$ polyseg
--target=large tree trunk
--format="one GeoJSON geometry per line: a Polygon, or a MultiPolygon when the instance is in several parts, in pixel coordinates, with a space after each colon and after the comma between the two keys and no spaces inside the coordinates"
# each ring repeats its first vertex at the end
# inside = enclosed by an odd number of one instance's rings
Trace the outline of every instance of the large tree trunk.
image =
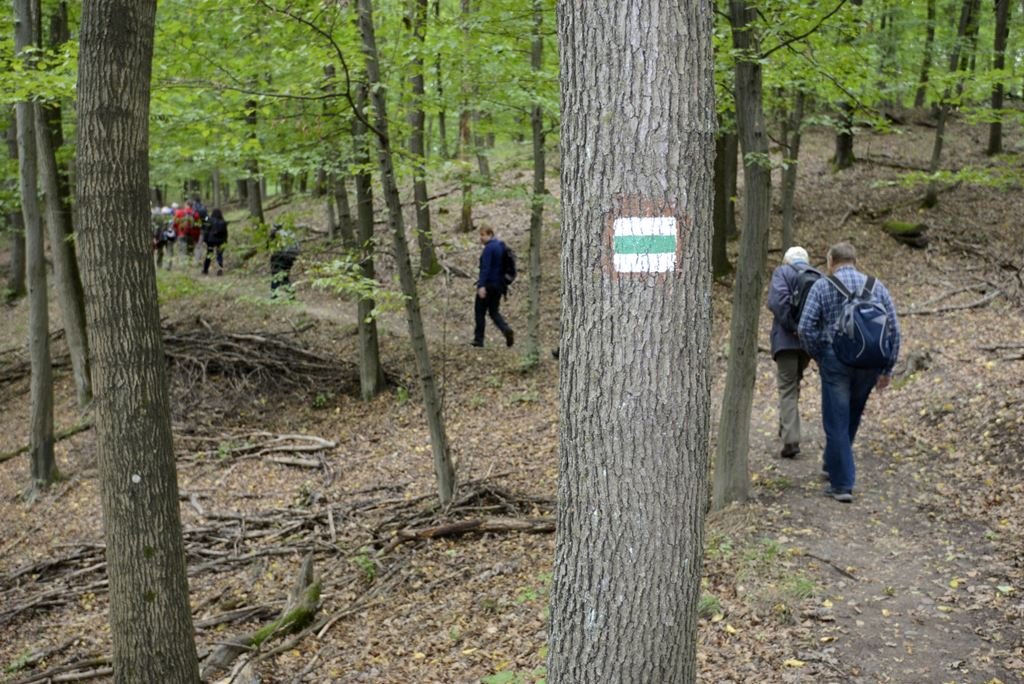
{"type": "MultiPolygon", "coordinates": [[[[31,494],[53,482],[58,476],[54,454],[53,411],[53,383],[49,341],[48,299],[43,230],[37,195],[37,154],[35,132],[34,103],[17,102],[16,111],[20,198],[24,225],[29,306],[29,346],[31,370],[30,395],[30,428],[31,494]]],[[[22,52],[35,44],[39,5],[31,0],[17,0],[14,4],[15,16],[15,51],[28,65],[30,58],[22,52]]]]}
{"type": "Polygon", "coordinates": [[[92,393],[88,343],[85,319],[85,303],[73,241],[73,229],[71,222],[70,205],[65,203],[66,194],[62,192],[55,147],[46,113],[55,113],[36,102],[34,108],[36,145],[38,150],[39,174],[44,195],[46,218],[58,296],[72,364],[72,371],[79,407],[84,409],[91,403],[92,393]]]}
{"type": "Polygon", "coordinates": [[[757,339],[764,271],[767,259],[771,195],[771,173],[764,161],[768,155],[769,146],[763,111],[761,65],[756,59],[758,48],[757,37],[751,26],[756,10],[745,0],[730,0],[733,42],[738,54],[755,56],[747,59],[737,59],[735,69],[736,116],[744,162],[744,218],[733,300],[727,373],[719,424],[713,488],[713,505],[717,510],[730,502],[746,500],[749,480],[747,469],[750,419],[757,362],[757,339]]]}
{"type": "MultiPolygon", "coordinates": [[[[535,365],[540,359],[540,321],[541,261],[545,188],[546,159],[545,154],[545,135],[543,125],[543,108],[538,96],[531,109],[531,121],[533,152],[533,187],[531,201],[529,236],[529,248],[528,329],[525,358],[528,365],[535,365]]],[[[538,75],[543,65],[543,9],[541,0],[533,0],[534,30],[531,47],[531,70],[538,75]]]]}
{"type": "Polygon", "coordinates": [[[416,233],[420,255],[420,273],[429,276],[437,274],[440,268],[434,245],[427,188],[425,163],[426,155],[424,132],[425,116],[423,106],[425,93],[423,57],[428,6],[428,0],[415,0],[410,11],[411,18],[410,27],[415,43],[415,53],[411,65],[412,73],[410,83],[413,100],[409,115],[410,134],[409,145],[413,166],[413,186],[416,217],[416,233]]]}
{"type": "MultiPolygon", "coordinates": [[[[6,296],[10,300],[24,296],[26,292],[26,272],[24,223],[20,208],[16,211],[11,211],[6,215],[10,237],[10,265],[7,277],[7,288],[6,296]]],[[[15,112],[12,111],[9,125],[6,132],[9,158],[17,162],[18,158],[17,127],[15,112]]],[[[4,183],[9,182],[14,193],[18,193],[18,179],[12,177],[4,183]]]]}
{"type": "Polygon", "coordinates": [[[714,165],[714,193],[713,216],[712,261],[712,272],[715,279],[722,278],[732,271],[727,252],[727,209],[732,197],[728,195],[726,171],[727,167],[726,138],[725,134],[719,134],[716,138],[716,155],[714,165]]]}
{"type": "Polygon", "coordinates": [[[711,204],[715,122],[711,3],[689,1],[653,0],[642,3],[564,2],[558,21],[561,48],[563,209],[560,465],[556,551],[552,598],[549,681],[555,684],[610,682],[676,684],[696,681],[696,604],[699,597],[708,464],[711,204]]]}
{"type": "MultiPolygon", "coordinates": [[[[996,17],[994,34],[994,45],[993,70],[999,71],[1005,68],[1005,55],[1009,29],[1008,25],[1009,5],[1009,0],[996,0],[996,17]]],[[[989,156],[1001,154],[1003,150],[1002,143],[1002,112],[1004,97],[1004,90],[1003,83],[1000,79],[993,87],[991,99],[991,107],[995,118],[990,125],[987,152],[989,156]]]]}
{"type": "Polygon", "coordinates": [[[854,148],[853,113],[853,108],[848,102],[844,102],[839,105],[839,110],[836,123],[837,131],[835,139],[835,151],[833,159],[834,169],[841,170],[852,167],[855,161],[854,148]]]}
{"type": "MultiPolygon", "coordinates": [[[[353,123],[354,159],[359,171],[355,177],[358,246],[363,277],[375,280],[374,248],[374,206],[372,188],[372,175],[369,170],[370,158],[368,128],[361,117],[356,117],[353,123]]],[[[358,325],[360,356],[360,371],[361,393],[363,400],[368,401],[384,390],[384,379],[379,350],[379,342],[376,319],[372,317],[375,306],[374,299],[364,298],[358,302],[358,325]]],[[[368,92],[364,84],[356,87],[356,102],[360,112],[367,111],[368,92]]]]}
{"type": "Polygon", "coordinates": [[[795,94],[793,109],[786,117],[783,133],[783,150],[786,157],[782,173],[782,242],[781,246],[783,253],[794,244],[794,199],[799,167],[799,156],[802,134],[802,124],[804,115],[805,95],[801,90],[795,94]]]}
{"type": "MultiPolygon", "coordinates": [[[[949,56],[949,72],[956,75],[956,83],[955,90],[959,93],[962,88],[962,80],[960,76],[962,47],[970,30],[978,0],[963,0],[958,24],[957,39],[949,56]]],[[[939,170],[943,149],[946,124],[951,106],[951,89],[947,87],[939,103],[936,130],[929,167],[929,173],[934,174],[939,170]]],[[[932,208],[938,203],[938,183],[933,180],[928,184],[925,196],[922,202],[923,208],[932,208]]]]}
{"type": "Polygon", "coordinates": [[[82,215],[79,236],[94,364],[95,415],[108,574],[114,682],[195,684],[199,679],[189,600],[170,419],[168,384],[149,235],[149,209],[147,201],[149,92],[156,0],[91,0],[84,4],[80,37],[78,96],[78,157],[77,200],[82,215]],[[119,198],[119,211],[110,211],[110,198],[119,198]]]}
{"type": "Polygon", "coordinates": [[[936,0],[927,0],[927,9],[926,32],[922,63],[914,105],[917,109],[923,107],[925,103],[934,50],[936,14],[936,0]]]}
{"type": "Polygon", "coordinates": [[[430,435],[439,496],[441,506],[446,506],[452,501],[456,484],[455,473],[449,450],[440,398],[432,368],[420,309],[416,283],[410,260],[400,199],[393,168],[391,144],[388,135],[388,122],[384,86],[381,80],[373,22],[372,0],[358,0],[359,23],[375,119],[375,126],[378,143],[381,180],[388,212],[395,260],[405,301],[410,340],[415,356],[430,435]]]}

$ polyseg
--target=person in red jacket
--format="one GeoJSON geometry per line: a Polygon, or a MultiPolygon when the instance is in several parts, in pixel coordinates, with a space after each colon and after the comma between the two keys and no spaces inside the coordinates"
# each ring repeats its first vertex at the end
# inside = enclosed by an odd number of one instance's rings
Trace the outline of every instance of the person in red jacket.
{"type": "Polygon", "coordinates": [[[194,251],[200,235],[200,220],[198,215],[192,207],[192,201],[188,200],[185,207],[179,208],[175,211],[173,222],[180,253],[184,255],[186,265],[194,251]]]}

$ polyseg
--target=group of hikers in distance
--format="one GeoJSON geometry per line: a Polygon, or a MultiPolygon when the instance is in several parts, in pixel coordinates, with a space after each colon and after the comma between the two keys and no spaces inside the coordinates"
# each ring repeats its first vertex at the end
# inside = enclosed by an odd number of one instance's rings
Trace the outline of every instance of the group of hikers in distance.
{"type": "Polygon", "coordinates": [[[186,266],[193,258],[197,264],[205,246],[205,255],[202,264],[202,274],[207,275],[214,257],[218,266],[216,275],[223,275],[224,261],[224,250],[228,237],[228,223],[218,207],[208,212],[198,196],[186,200],[183,207],[174,202],[170,207],[155,207],[152,211],[153,227],[152,242],[158,268],[163,266],[166,252],[166,269],[172,269],[176,248],[186,266]]]}
{"type": "Polygon", "coordinates": [[[822,475],[829,483],[824,495],[844,503],[852,503],[856,474],[853,445],[867,401],[873,389],[883,390],[889,386],[901,345],[900,327],[891,295],[883,283],[857,269],[856,249],[846,241],[830,246],[826,256],[826,275],[810,266],[807,251],[799,246],[789,248],[772,276],[767,305],[773,316],[771,335],[771,352],[776,365],[779,402],[779,435],[783,443],[780,457],[795,458],[800,455],[801,430],[798,405],[801,379],[811,359],[816,361],[821,381],[821,412],[826,441],[823,456],[822,475]]]}

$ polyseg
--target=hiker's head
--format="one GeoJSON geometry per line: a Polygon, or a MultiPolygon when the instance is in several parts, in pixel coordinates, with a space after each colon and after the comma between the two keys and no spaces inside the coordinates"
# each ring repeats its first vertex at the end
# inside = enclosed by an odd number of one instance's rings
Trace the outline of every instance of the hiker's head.
{"type": "Polygon", "coordinates": [[[189,199],[186,199],[185,202],[186,206],[190,208],[193,207],[193,200],[189,199]]]}
{"type": "Polygon", "coordinates": [[[494,232],[492,228],[488,226],[481,226],[478,231],[481,244],[485,244],[494,238],[494,232]]]}
{"type": "Polygon", "coordinates": [[[214,219],[220,220],[224,220],[222,212],[220,208],[216,208],[212,210],[211,215],[214,219]]]}
{"type": "Polygon", "coordinates": [[[782,262],[785,264],[791,265],[798,262],[808,263],[808,254],[806,250],[799,246],[793,246],[786,251],[782,262]]]}
{"type": "Polygon", "coordinates": [[[841,242],[830,247],[827,254],[827,262],[829,270],[833,271],[844,265],[856,265],[856,251],[852,244],[845,242],[841,242]]]}

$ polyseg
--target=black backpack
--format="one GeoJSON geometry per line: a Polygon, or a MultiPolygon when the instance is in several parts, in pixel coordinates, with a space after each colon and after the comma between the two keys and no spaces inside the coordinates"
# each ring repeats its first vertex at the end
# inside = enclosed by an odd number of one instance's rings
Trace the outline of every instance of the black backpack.
{"type": "Polygon", "coordinates": [[[504,247],[501,267],[506,289],[516,280],[517,274],[517,264],[515,252],[503,242],[504,247]]]}
{"type": "Polygon", "coordinates": [[[788,331],[795,332],[798,328],[807,296],[811,288],[822,276],[820,272],[803,262],[798,262],[791,265],[797,272],[790,294],[788,311],[783,322],[788,331]]]}
{"type": "Polygon", "coordinates": [[[845,299],[841,314],[835,325],[832,344],[836,356],[840,362],[851,367],[871,369],[884,369],[892,363],[893,349],[893,324],[884,305],[873,296],[875,277],[869,276],[860,292],[854,295],[835,275],[829,275],[828,281],[845,299]]]}

